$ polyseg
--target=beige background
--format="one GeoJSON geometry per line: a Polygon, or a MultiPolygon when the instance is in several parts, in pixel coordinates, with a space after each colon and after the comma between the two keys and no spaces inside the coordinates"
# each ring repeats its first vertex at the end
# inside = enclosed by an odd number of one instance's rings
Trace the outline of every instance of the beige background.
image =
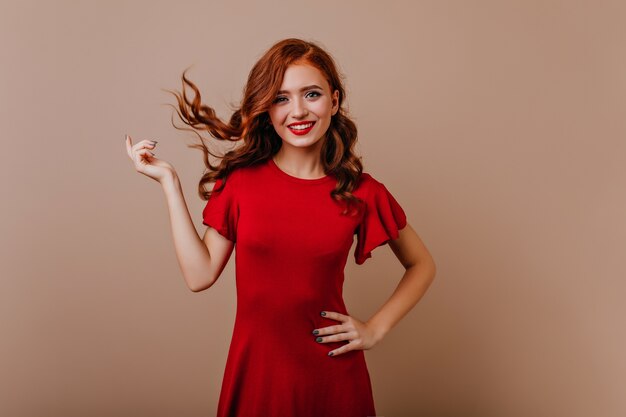
{"type": "MultiPolygon", "coordinates": [[[[212,416],[215,410],[234,319],[234,257],[215,287],[195,295],[186,288],[175,257],[164,196],[157,183],[135,172],[124,148],[123,134],[159,140],[157,155],[177,167],[195,224],[203,234],[197,182],[203,170],[200,152],[186,147],[196,139],[170,126],[173,98],[160,88],[179,89],[182,70],[193,64],[189,74],[221,117],[229,116],[227,104],[238,101],[249,70],[265,49],[281,38],[294,36],[318,41],[333,54],[347,78],[348,105],[358,125],[366,170],[386,185],[404,207],[408,217],[435,257],[439,274],[425,297],[376,348],[366,352],[379,416],[480,417],[626,416],[626,371],[624,318],[626,225],[625,214],[626,6],[620,1],[335,1],[271,2],[74,1],[3,1],[0,5],[2,168],[0,319],[0,416],[212,416]]],[[[364,320],[390,295],[403,272],[389,248],[382,246],[362,268],[350,258],[344,295],[350,312],[364,320]]],[[[281,349],[290,349],[288,333],[281,349]]]]}

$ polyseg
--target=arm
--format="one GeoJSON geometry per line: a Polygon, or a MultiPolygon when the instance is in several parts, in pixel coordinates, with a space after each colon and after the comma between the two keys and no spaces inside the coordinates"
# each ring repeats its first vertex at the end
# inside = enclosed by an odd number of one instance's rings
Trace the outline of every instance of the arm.
{"type": "Polygon", "coordinates": [[[177,174],[173,166],[164,160],[157,158],[151,150],[155,150],[157,141],[151,140],[142,140],[133,145],[132,138],[126,134],[124,140],[128,156],[133,162],[136,171],[158,182],[162,187],[165,193],[169,210],[171,227],[177,258],[187,285],[194,293],[210,287],[218,278],[229,259],[233,249],[234,243],[225,238],[212,228],[208,228],[203,239],[200,239],[190,217],[177,174]]]}
{"type": "Polygon", "coordinates": [[[433,258],[413,228],[409,224],[399,232],[399,238],[388,242],[395,255],[406,270],[393,294],[366,323],[372,330],[376,341],[380,341],[417,303],[423,296],[435,277],[436,267],[433,258]]]}
{"type": "Polygon", "coordinates": [[[161,182],[166,198],[169,211],[171,229],[177,258],[186,283],[190,290],[194,292],[202,291],[212,286],[221,274],[231,255],[235,244],[219,234],[215,229],[208,227],[203,238],[200,239],[190,216],[184,197],[178,176],[174,172],[161,182]]]}

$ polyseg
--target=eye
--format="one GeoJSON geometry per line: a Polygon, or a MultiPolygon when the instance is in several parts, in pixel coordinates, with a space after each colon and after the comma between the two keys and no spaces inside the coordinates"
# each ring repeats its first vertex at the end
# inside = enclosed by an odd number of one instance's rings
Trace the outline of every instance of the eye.
{"type": "MultiPolygon", "coordinates": [[[[283,96],[279,96],[275,98],[273,102],[274,104],[282,102],[285,100],[287,100],[287,97],[283,96]]],[[[322,94],[316,91],[311,91],[307,93],[306,96],[308,96],[311,94],[313,94],[313,98],[317,97],[322,95],[322,94]]]]}

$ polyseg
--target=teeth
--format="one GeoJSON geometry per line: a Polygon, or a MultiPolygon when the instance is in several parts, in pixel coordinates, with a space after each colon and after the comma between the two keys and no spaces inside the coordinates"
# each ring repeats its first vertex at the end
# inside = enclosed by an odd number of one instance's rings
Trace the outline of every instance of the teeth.
{"type": "Polygon", "coordinates": [[[290,128],[296,130],[303,130],[308,128],[313,125],[313,123],[309,123],[304,125],[291,126],[290,128]]]}

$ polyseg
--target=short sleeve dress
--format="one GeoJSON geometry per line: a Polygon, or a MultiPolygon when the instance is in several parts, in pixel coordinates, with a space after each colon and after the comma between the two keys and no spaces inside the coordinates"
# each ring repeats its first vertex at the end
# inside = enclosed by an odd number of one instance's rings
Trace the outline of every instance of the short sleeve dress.
{"type": "Polygon", "coordinates": [[[212,227],[235,244],[235,265],[237,305],[235,321],[217,409],[217,417],[364,417],[376,415],[370,379],[363,350],[355,350],[336,356],[328,356],[328,352],[341,346],[347,342],[316,343],[312,330],[340,323],[321,315],[321,311],[334,311],[349,315],[342,297],[345,266],[356,234],[355,262],[360,265],[370,258],[372,250],[396,238],[407,223],[405,212],[385,186],[364,172],[353,194],[365,201],[364,208],[357,216],[341,215],[343,207],[329,196],[337,181],[331,174],[317,179],[297,178],[283,171],[270,158],[260,163],[233,171],[225,180],[216,180],[215,191],[225,181],[224,188],[211,194],[203,211],[203,224],[212,227]]]}

